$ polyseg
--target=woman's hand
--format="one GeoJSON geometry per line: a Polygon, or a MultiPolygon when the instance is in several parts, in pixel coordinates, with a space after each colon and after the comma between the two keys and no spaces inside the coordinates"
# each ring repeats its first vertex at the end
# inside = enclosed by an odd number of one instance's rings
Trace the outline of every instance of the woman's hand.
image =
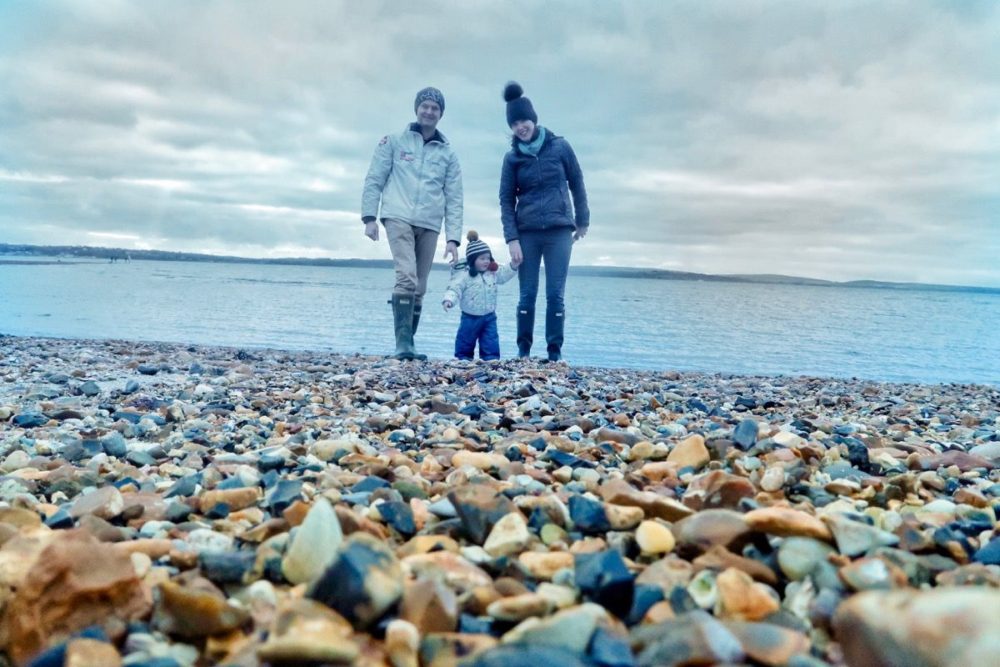
{"type": "Polygon", "coordinates": [[[574,241],[578,241],[584,238],[588,231],[589,227],[580,227],[582,228],[577,228],[573,235],[574,241]]]}
{"type": "Polygon", "coordinates": [[[519,240],[515,239],[508,243],[508,247],[511,260],[511,264],[517,266],[523,261],[523,256],[519,240]]]}
{"type": "Polygon", "coordinates": [[[452,306],[453,308],[453,303],[449,300],[443,300],[442,305],[445,312],[449,311],[452,306]]]}

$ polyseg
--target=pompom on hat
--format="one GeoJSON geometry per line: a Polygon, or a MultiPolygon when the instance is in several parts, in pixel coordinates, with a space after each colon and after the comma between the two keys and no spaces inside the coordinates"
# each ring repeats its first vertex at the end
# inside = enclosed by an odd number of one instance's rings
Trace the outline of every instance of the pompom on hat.
{"type": "Polygon", "coordinates": [[[479,239],[478,233],[474,230],[470,230],[467,234],[467,239],[469,242],[466,249],[466,261],[470,264],[474,261],[477,256],[486,253],[492,254],[491,250],[485,242],[479,239]]]}
{"type": "Polygon", "coordinates": [[[506,84],[503,93],[503,97],[506,102],[506,116],[508,128],[516,122],[520,120],[530,120],[537,125],[538,119],[537,115],[529,98],[523,96],[523,88],[516,81],[511,81],[506,84]]]}
{"type": "Polygon", "coordinates": [[[439,89],[432,87],[425,87],[416,93],[414,104],[415,113],[417,109],[422,102],[428,100],[437,103],[440,108],[441,114],[443,115],[445,108],[445,100],[443,94],[439,89]]]}

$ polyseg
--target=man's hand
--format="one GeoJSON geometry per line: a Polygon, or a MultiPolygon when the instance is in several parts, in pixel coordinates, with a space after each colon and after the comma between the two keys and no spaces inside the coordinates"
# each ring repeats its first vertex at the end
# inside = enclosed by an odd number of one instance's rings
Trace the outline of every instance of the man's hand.
{"type": "Polygon", "coordinates": [[[578,241],[584,238],[588,231],[589,227],[580,227],[582,228],[577,228],[573,236],[574,241],[578,241]]]}
{"type": "Polygon", "coordinates": [[[515,239],[508,243],[508,247],[512,265],[520,265],[523,260],[523,256],[519,240],[515,239]]]}
{"type": "Polygon", "coordinates": [[[364,235],[376,242],[379,238],[379,234],[378,225],[376,221],[373,221],[365,223],[365,228],[364,235]]]}
{"type": "Polygon", "coordinates": [[[446,312],[453,306],[453,303],[449,300],[445,300],[441,303],[443,307],[446,312]]]}
{"type": "Polygon", "coordinates": [[[456,243],[452,241],[448,241],[444,253],[444,258],[448,259],[450,254],[449,264],[453,267],[458,259],[458,255],[457,251],[458,247],[456,243]]]}

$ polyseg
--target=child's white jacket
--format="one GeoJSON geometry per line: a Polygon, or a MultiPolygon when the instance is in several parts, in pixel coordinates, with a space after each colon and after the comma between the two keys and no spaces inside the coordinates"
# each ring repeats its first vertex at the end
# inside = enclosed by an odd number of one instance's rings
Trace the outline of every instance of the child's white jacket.
{"type": "Polygon", "coordinates": [[[468,270],[456,270],[448,287],[445,292],[443,300],[459,305],[462,312],[476,316],[480,316],[495,312],[497,305],[497,285],[507,282],[516,275],[516,270],[509,265],[504,265],[493,271],[481,273],[474,277],[469,275],[468,270]]]}

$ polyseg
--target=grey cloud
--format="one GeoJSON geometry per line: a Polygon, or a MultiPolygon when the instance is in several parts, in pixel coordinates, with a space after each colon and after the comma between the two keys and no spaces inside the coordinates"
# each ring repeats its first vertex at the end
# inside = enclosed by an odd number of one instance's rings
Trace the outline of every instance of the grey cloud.
{"type": "Polygon", "coordinates": [[[827,278],[927,279],[997,285],[1000,135],[995,112],[1000,106],[1000,8],[986,3],[844,1],[833,5],[763,0],[740,2],[561,2],[459,3],[431,0],[414,9],[390,2],[180,2],[54,2],[0,7],[0,124],[0,226],[5,240],[51,244],[65,238],[131,239],[168,248],[264,254],[308,252],[330,256],[386,257],[387,249],[362,237],[356,218],[362,180],[377,139],[410,121],[413,92],[427,83],[442,87],[449,102],[441,126],[463,160],[467,223],[495,242],[500,237],[496,192],[502,155],[508,146],[500,89],[508,78],[521,80],[543,123],[571,140],[587,175],[593,219],[591,234],[574,251],[575,261],[727,272],[794,273],[827,278]]]}

